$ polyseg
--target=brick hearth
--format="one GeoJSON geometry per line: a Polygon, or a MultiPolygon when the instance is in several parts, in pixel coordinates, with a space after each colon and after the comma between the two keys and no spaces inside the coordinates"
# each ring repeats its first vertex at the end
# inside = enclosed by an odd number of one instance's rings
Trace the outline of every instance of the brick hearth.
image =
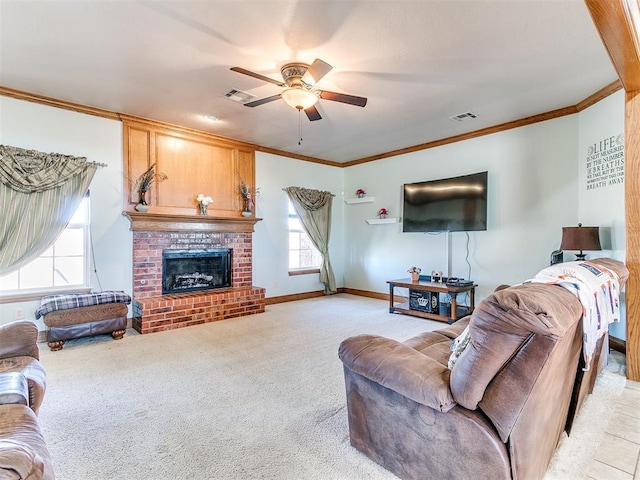
{"type": "Polygon", "coordinates": [[[263,288],[255,287],[240,287],[211,290],[188,293],[165,295],[134,300],[133,307],[134,317],[132,323],[133,327],[141,333],[149,333],[210,322],[264,312],[265,308],[265,293],[263,288]]]}
{"type": "Polygon", "coordinates": [[[169,222],[165,218],[161,218],[162,223],[149,223],[150,215],[127,214],[132,221],[133,239],[133,327],[143,334],[189,326],[257,313],[265,312],[265,288],[252,286],[252,233],[244,226],[238,227],[239,232],[220,232],[210,231],[217,226],[210,224],[200,225],[202,230],[196,229],[199,224],[189,225],[181,231],[171,231],[171,227],[181,229],[182,225],[169,222]],[[167,295],[162,295],[162,251],[166,249],[204,249],[207,248],[232,248],[232,282],[230,288],[225,288],[167,295]]]}

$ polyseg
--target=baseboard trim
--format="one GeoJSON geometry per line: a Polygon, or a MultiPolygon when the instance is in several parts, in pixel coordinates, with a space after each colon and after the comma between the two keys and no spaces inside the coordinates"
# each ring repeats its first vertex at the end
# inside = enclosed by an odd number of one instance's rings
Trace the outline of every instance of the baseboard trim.
{"type": "Polygon", "coordinates": [[[270,305],[295,301],[313,298],[321,297],[325,295],[323,291],[311,291],[313,292],[308,292],[293,294],[286,295],[274,297],[267,297],[265,300],[266,305],[270,305]]]}
{"type": "Polygon", "coordinates": [[[626,341],[612,336],[609,336],[609,344],[610,348],[626,355],[626,341]]]}
{"type": "Polygon", "coordinates": [[[365,297],[378,299],[383,300],[388,300],[389,298],[388,294],[381,293],[349,288],[343,288],[341,293],[346,293],[365,297]]]}
{"type": "MultiPolygon", "coordinates": [[[[266,305],[270,305],[319,297],[325,296],[324,291],[310,291],[312,292],[307,292],[266,298],[266,305]]],[[[337,293],[344,293],[384,300],[388,300],[388,295],[376,292],[341,287],[337,289],[337,293]]]]}

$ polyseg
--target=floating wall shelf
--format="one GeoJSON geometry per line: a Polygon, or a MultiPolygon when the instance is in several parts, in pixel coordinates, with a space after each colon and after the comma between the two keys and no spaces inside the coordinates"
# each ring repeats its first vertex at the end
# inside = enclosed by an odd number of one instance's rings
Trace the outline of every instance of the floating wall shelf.
{"type": "Polygon", "coordinates": [[[391,224],[396,223],[398,222],[398,218],[394,218],[390,217],[391,218],[385,218],[379,219],[381,218],[373,219],[367,219],[366,222],[371,225],[380,224],[391,224]]]}
{"type": "Polygon", "coordinates": [[[362,197],[360,198],[353,198],[345,199],[345,202],[348,204],[369,203],[370,203],[375,201],[375,197],[362,197]]]}

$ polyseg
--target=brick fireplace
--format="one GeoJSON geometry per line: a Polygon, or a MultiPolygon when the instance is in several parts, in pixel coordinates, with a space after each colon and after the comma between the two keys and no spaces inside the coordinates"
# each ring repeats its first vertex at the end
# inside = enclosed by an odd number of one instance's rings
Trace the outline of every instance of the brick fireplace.
{"type": "Polygon", "coordinates": [[[133,236],[133,327],[142,334],[178,328],[263,312],[265,308],[265,288],[252,286],[252,233],[256,218],[221,218],[199,217],[130,212],[125,212],[131,221],[133,236]],[[231,249],[231,286],[183,293],[162,294],[162,280],[163,252],[192,250],[205,251],[213,249],[231,249]]]}

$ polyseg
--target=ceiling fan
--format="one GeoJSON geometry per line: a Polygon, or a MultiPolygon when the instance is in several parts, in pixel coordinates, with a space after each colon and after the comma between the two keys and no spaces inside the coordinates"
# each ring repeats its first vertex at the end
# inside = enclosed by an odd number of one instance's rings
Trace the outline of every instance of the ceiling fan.
{"type": "Polygon", "coordinates": [[[319,99],[334,101],[364,107],[367,102],[367,98],[324,90],[314,89],[315,84],[331,70],[332,66],[318,58],[310,65],[298,62],[285,64],[281,69],[282,82],[240,67],[231,67],[232,71],[250,76],[279,86],[285,89],[279,94],[249,102],[243,105],[250,107],[254,107],[277,100],[281,98],[290,106],[298,110],[304,110],[310,121],[320,120],[322,118],[315,106],[319,99]]]}

